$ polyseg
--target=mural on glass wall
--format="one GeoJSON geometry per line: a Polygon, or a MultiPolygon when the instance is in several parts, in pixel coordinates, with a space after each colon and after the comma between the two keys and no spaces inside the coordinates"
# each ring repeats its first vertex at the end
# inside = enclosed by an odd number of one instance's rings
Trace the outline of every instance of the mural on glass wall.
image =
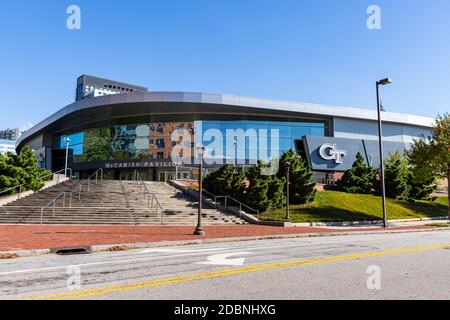
{"type": "MultiPolygon", "coordinates": [[[[194,131],[194,124],[189,122],[168,122],[164,123],[155,123],[135,125],[122,125],[106,128],[99,128],[86,130],[82,133],[61,137],[61,141],[66,137],[70,138],[72,142],[69,147],[73,150],[74,158],[74,162],[84,162],[114,160],[153,159],[169,159],[175,143],[171,141],[172,133],[176,130],[188,130],[192,136],[192,140],[191,147],[193,148],[195,140],[194,131]]],[[[64,143],[60,142],[61,149],[65,147],[64,143]]]]}

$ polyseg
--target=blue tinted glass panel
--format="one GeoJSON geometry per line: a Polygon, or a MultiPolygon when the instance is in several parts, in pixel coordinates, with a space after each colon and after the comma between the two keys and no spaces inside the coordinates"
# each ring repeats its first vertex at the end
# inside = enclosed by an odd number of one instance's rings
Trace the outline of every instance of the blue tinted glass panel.
{"type": "Polygon", "coordinates": [[[199,127],[200,123],[204,132],[209,129],[220,129],[221,125],[220,122],[201,121],[200,121],[199,121],[197,126],[199,127]]]}
{"type": "Polygon", "coordinates": [[[314,136],[325,136],[325,129],[323,128],[312,127],[311,130],[311,135],[314,136]]]}
{"type": "Polygon", "coordinates": [[[84,145],[80,144],[75,146],[69,147],[72,151],[73,149],[73,154],[76,155],[82,155],[83,153],[83,146],[84,145]]]}
{"type": "Polygon", "coordinates": [[[84,133],[78,133],[76,134],[65,136],[61,136],[60,143],[60,148],[62,149],[66,147],[65,137],[70,139],[69,146],[72,145],[84,144],[84,133]]]}
{"type": "Polygon", "coordinates": [[[245,122],[243,121],[223,121],[221,124],[221,128],[222,130],[231,129],[240,129],[245,130],[245,122]]]}
{"type": "Polygon", "coordinates": [[[254,129],[258,131],[259,130],[264,129],[268,130],[269,128],[269,122],[265,121],[246,121],[246,129],[254,129]]]}
{"type": "Polygon", "coordinates": [[[299,127],[293,126],[292,129],[292,138],[295,139],[302,139],[303,136],[307,136],[311,135],[311,128],[309,127],[299,127]]]}
{"type": "Polygon", "coordinates": [[[270,125],[270,130],[271,134],[273,131],[271,130],[278,130],[279,132],[279,137],[282,138],[291,138],[292,133],[291,132],[291,126],[289,125],[272,125],[274,124],[270,125]]]}
{"type": "Polygon", "coordinates": [[[312,123],[306,122],[292,122],[292,126],[294,127],[298,126],[303,127],[311,127],[312,123]]]}
{"type": "Polygon", "coordinates": [[[281,151],[287,151],[292,148],[293,144],[292,139],[288,138],[281,138],[280,141],[280,145],[279,147],[281,151]]]}

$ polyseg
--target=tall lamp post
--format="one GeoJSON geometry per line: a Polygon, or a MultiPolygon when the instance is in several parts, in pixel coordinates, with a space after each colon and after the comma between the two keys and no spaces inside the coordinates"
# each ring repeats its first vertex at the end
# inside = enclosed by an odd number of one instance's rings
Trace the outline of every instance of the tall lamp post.
{"type": "Polygon", "coordinates": [[[66,150],[65,167],[65,177],[67,177],[68,165],[69,148],[69,145],[71,141],[67,136],[66,138],[65,136],[64,141],[66,145],[66,150]]]}
{"type": "Polygon", "coordinates": [[[392,81],[389,77],[378,81],[376,83],[377,107],[378,117],[378,123],[379,143],[380,165],[380,170],[381,190],[382,198],[383,220],[383,227],[388,228],[387,212],[386,203],[385,183],[384,164],[384,158],[383,143],[382,139],[383,135],[382,130],[382,121],[381,116],[382,108],[380,96],[379,87],[382,86],[387,85],[392,83],[392,81]]]}
{"type": "Polygon", "coordinates": [[[238,164],[238,159],[237,150],[238,142],[236,138],[236,136],[233,141],[234,151],[234,166],[236,167],[238,164]]]}
{"type": "Polygon", "coordinates": [[[290,218],[290,207],[289,209],[290,201],[290,168],[291,164],[289,161],[285,161],[284,164],[285,171],[286,175],[286,220],[289,220],[290,218]]]}
{"type": "Polygon", "coordinates": [[[206,148],[202,145],[201,145],[196,148],[200,159],[199,170],[199,177],[198,181],[199,187],[199,193],[198,214],[198,223],[196,228],[194,232],[194,235],[204,236],[206,234],[202,226],[202,218],[201,216],[202,212],[203,190],[203,183],[202,179],[203,167],[203,160],[205,149],[206,148]]]}

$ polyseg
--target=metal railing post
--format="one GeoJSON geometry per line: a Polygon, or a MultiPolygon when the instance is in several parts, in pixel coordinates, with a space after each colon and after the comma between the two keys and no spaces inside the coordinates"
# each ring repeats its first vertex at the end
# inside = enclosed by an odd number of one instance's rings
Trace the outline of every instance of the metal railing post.
{"type": "Polygon", "coordinates": [[[19,192],[18,199],[21,199],[22,189],[22,184],[19,188],[19,192]]]}
{"type": "Polygon", "coordinates": [[[40,224],[42,225],[43,224],[43,220],[44,208],[41,208],[41,219],[40,224]]]}
{"type": "Polygon", "coordinates": [[[70,208],[72,208],[72,202],[73,192],[71,192],[70,195],[70,208]]]}
{"type": "Polygon", "coordinates": [[[65,208],[66,196],[66,192],[64,192],[63,195],[63,208],[65,208]]]}
{"type": "Polygon", "coordinates": [[[225,196],[225,209],[227,213],[228,211],[227,200],[228,198],[229,197],[225,196]]]}
{"type": "Polygon", "coordinates": [[[53,203],[53,217],[55,217],[56,203],[56,199],[53,203]]]}

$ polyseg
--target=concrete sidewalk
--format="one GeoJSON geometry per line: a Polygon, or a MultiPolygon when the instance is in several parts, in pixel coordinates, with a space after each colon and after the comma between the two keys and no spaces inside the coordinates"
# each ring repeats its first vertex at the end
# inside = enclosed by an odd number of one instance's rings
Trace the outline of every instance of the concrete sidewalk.
{"type": "Polygon", "coordinates": [[[259,239],[263,238],[320,236],[331,235],[390,232],[410,232],[440,229],[427,226],[416,226],[396,227],[385,230],[373,227],[367,228],[358,227],[336,228],[297,227],[287,228],[251,225],[237,226],[217,226],[205,227],[207,235],[202,237],[192,235],[194,227],[127,226],[58,226],[24,225],[1,225],[0,230],[0,252],[14,252],[19,251],[83,246],[107,246],[102,249],[107,250],[108,246],[117,245],[139,244],[141,246],[150,245],[167,245],[172,243],[183,244],[203,242],[259,239]]]}

